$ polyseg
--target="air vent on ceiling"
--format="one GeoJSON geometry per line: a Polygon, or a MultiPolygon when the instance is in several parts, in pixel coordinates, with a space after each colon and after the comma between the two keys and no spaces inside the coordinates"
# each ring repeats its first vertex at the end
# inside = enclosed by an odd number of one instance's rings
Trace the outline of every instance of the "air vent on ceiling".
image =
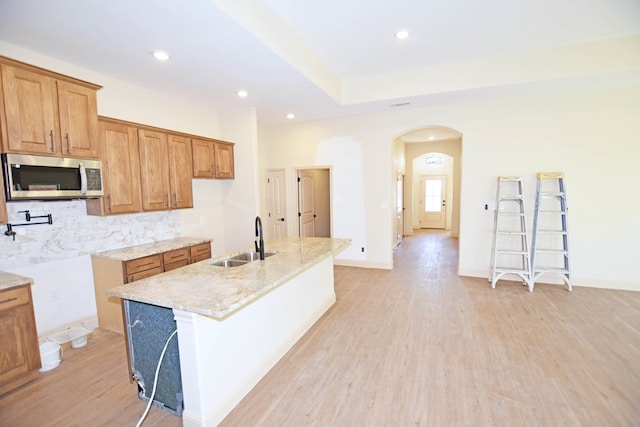
{"type": "Polygon", "coordinates": [[[401,102],[403,103],[390,104],[389,107],[402,107],[409,106],[410,104],[410,102],[401,102]]]}

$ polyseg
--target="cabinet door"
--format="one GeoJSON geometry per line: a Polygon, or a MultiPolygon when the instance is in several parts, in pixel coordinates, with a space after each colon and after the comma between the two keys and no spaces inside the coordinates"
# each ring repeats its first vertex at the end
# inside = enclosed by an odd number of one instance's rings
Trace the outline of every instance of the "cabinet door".
{"type": "Polygon", "coordinates": [[[57,81],[57,87],[60,127],[62,142],[62,153],[71,157],[97,158],[98,132],[97,105],[96,90],[67,82],[57,81]]]}
{"type": "Polygon", "coordinates": [[[140,173],[139,150],[136,129],[123,124],[99,122],[99,151],[103,166],[103,174],[104,196],[102,200],[104,207],[104,213],[109,214],[141,212],[140,173]]]}
{"type": "Polygon", "coordinates": [[[234,179],[234,156],[233,145],[231,144],[215,143],[215,165],[216,163],[215,177],[219,179],[234,179]]]}
{"type": "Polygon", "coordinates": [[[170,195],[169,166],[167,135],[165,133],[139,129],[138,133],[140,160],[140,171],[142,202],[143,211],[165,210],[170,208],[169,199],[170,195]]]}
{"type": "Polygon", "coordinates": [[[2,91],[4,108],[5,112],[2,123],[3,131],[3,147],[5,151],[47,154],[59,153],[59,131],[57,117],[55,85],[55,80],[47,76],[2,64],[0,69],[2,73],[2,91]]]}
{"type": "Polygon", "coordinates": [[[169,134],[168,138],[169,158],[169,167],[171,194],[171,208],[189,208],[193,207],[192,183],[192,174],[191,172],[193,167],[191,139],[187,137],[169,134]]]}
{"type": "MultiPolygon", "coordinates": [[[[4,224],[8,223],[8,215],[4,191],[0,190],[0,224],[4,224]]],[[[0,172],[0,182],[2,182],[3,176],[2,177],[3,173],[1,169],[0,172]]]]}
{"type": "Polygon", "coordinates": [[[31,378],[27,378],[27,374],[40,368],[40,358],[38,341],[29,288],[21,287],[5,291],[0,293],[0,340],[1,344],[0,349],[0,394],[1,394],[31,378]]]}
{"type": "Polygon", "coordinates": [[[193,178],[214,178],[215,174],[215,163],[214,159],[215,151],[215,145],[213,141],[202,140],[193,138],[192,140],[193,158],[193,178]]]}

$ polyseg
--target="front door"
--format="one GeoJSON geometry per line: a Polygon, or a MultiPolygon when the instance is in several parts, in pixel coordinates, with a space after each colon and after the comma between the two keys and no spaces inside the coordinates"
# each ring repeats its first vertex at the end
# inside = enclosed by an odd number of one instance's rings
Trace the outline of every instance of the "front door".
{"type": "Polygon", "coordinates": [[[266,200],[268,217],[267,218],[267,227],[269,239],[279,239],[286,236],[286,225],[285,221],[286,207],[285,178],[285,173],[283,169],[275,169],[267,171],[267,187],[266,192],[267,196],[266,200]]]}
{"type": "Polygon", "coordinates": [[[421,211],[420,228],[429,228],[444,229],[446,225],[446,176],[423,176],[421,179],[421,211]]]}

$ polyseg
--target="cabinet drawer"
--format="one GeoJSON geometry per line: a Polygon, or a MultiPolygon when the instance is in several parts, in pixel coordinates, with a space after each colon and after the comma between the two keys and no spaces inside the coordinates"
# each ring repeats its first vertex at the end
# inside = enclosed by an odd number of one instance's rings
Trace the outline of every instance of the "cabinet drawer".
{"type": "Polygon", "coordinates": [[[209,242],[205,243],[199,244],[190,247],[191,262],[195,262],[196,259],[198,261],[212,257],[211,256],[211,246],[209,242]]]}
{"type": "Polygon", "coordinates": [[[189,264],[189,260],[188,259],[184,259],[182,260],[170,263],[165,263],[164,266],[164,272],[168,271],[182,267],[183,267],[189,264]]]}
{"type": "Polygon", "coordinates": [[[148,270],[144,270],[136,273],[127,275],[127,283],[129,283],[138,280],[144,279],[144,278],[159,274],[163,272],[161,266],[158,266],[148,270]]]}
{"type": "MultiPolygon", "coordinates": [[[[189,248],[182,248],[166,252],[162,254],[163,260],[165,267],[169,264],[176,263],[180,261],[188,261],[189,257],[189,248]]],[[[166,267],[164,271],[167,271],[166,267]]]]}
{"type": "Polygon", "coordinates": [[[125,271],[127,276],[133,275],[140,272],[152,269],[159,268],[161,269],[162,264],[160,255],[154,255],[146,257],[131,260],[126,262],[125,267],[125,271]]]}
{"type": "Polygon", "coordinates": [[[20,287],[1,292],[0,293],[0,311],[21,305],[30,303],[29,289],[26,287],[20,287]]]}

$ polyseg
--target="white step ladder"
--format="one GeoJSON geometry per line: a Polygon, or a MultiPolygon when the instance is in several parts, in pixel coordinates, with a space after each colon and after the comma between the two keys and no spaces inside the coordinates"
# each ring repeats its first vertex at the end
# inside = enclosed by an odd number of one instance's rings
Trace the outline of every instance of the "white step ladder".
{"type": "Polygon", "coordinates": [[[529,247],[527,242],[526,223],[522,182],[521,177],[509,176],[500,176],[498,179],[495,211],[491,269],[489,279],[492,289],[496,287],[496,282],[505,275],[515,275],[520,277],[531,293],[533,285],[530,263],[529,247]]]}
{"type": "Polygon", "coordinates": [[[532,286],[543,274],[555,274],[561,278],[570,292],[572,290],[569,257],[567,218],[568,210],[564,174],[560,172],[542,172],[537,174],[537,186],[532,237],[531,262],[533,274],[532,286]]]}

